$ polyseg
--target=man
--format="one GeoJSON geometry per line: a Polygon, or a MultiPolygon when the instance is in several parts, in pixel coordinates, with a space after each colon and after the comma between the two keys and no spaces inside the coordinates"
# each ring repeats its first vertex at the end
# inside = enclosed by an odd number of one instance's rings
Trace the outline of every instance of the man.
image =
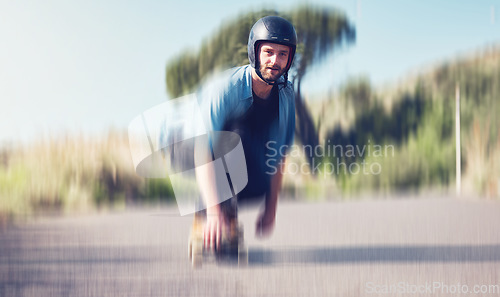
{"type": "Polygon", "coordinates": [[[196,177],[204,203],[209,207],[195,216],[204,218],[203,238],[205,248],[218,248],[222,235],[229,227],[230,222],[237,219],[236,203],[251,201],[263,196],[265,201],[263,211],[257,220],[256,235],[262,237],[269,236],[273,229],[276,215],[278,196],[281,187],[284,156],[269,158],[269,143],[276,147],[288,146],[292,143],[295,125],[294,88],[288,80],[288,73],[295,54],[297,39],[295,30],[292,24],[283,18],[275,16],[267,16],[256,22],[250,32],[248,43],[248,54],[250,65],[231,69],[222,76],[208,83],[197,93],[206,127],[213,131],[232,131],[238,133],[241,138],[248,171],[248,184],[237,196],[237,202],[233,199],[218,203],[217,192],[214,188],[215,179],[211,167],[196,167],[196,177]]]}

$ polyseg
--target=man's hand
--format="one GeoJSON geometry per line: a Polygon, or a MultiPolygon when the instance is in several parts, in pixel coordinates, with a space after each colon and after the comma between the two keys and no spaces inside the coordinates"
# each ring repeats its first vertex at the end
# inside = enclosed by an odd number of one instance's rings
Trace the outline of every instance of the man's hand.
{"type": "Polygon", "coordinates": [[[275,220],[275,214],[277,214],[273,211],[269,211],[265,210],[264,212],[259,215],[256,225],[256,237],[259,238],[263,239],[269,237],[272,233],[274,228],[275,220]]]}
{"type": "Polygon", "coordinates": [[[214,249],[214,250],[218,249],[221,241],[222,231],[228,228],[228,223],[226,219],[220,210],[219,206],[215,206],[207,209],[207,217],[206,224],[204,230],[204,248],[207,249],[214,249]]]}

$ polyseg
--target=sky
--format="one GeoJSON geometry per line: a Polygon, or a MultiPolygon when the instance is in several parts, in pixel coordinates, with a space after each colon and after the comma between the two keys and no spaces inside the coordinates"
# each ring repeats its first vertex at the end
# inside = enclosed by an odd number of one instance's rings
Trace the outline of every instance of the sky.
{"type": "Polygon", "coordinates": [[[170,1],[76,0],[72,1],[56,0],[0,0],[0,145],[14,141],[30,141],[40,138],[67,133],[101,134],[112,128],[125,130],[132,119],[138,114],[168,99],[165,87],[165,64],[184,50],[196,50],[204,38],[208,37],[227,20],[251,9],[272,8],[283,11],[301,3],[332,6],[344,11],[357,30],[356,43],[335,53],[310,70],[303,83],[303,91],[308,95],[336,88],[351,77],[366,75],[375,86],[394,82],[419,67],[448,59],[500,41],[500,2],[493,0],[466,1],[404,0],[274,1],[170,1]]]}

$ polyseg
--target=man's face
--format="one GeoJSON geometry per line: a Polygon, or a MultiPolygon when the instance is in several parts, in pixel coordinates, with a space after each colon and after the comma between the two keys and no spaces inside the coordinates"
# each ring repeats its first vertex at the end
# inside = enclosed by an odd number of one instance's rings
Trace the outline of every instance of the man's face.
{"type": "Polygon", "coordinates": [[[262,75],[266,80],[271,81],[277,81],[284,73],[289,59],[290,49],[288,46],[267,42],[265,42],[260,45],[259,59],[260,65],[260,71],[262,75]]]}

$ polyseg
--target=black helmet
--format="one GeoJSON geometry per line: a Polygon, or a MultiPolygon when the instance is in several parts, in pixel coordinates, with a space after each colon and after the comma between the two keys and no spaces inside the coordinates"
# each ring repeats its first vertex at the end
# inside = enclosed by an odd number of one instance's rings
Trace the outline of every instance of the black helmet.
{"type": "Polygon", "coordinates": [[[269,42],[276,43],[288,46],[290,49],[289,59],[286,68],[285,75],[290,68],[295,54],[297,41],[297,37],[294,26],[287,20],[278,16],[266,16],[257,21],[253,26],[249,34],[248,47],[248,55],[251,66],[257,70],[257,74],[262,78],[259,69],[258,61],[256,54],[260,42],[269,42]]]}

